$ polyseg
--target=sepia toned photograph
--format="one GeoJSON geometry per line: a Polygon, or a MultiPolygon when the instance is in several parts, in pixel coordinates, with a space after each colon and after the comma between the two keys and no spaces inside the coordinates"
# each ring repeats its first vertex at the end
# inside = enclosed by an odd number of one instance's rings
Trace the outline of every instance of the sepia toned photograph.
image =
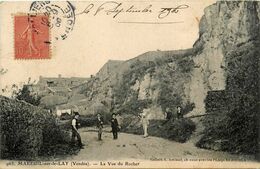
{"type": "Polygon", "coordinates": [[[0,168],[210,168],[260,168],[260,113],[260,97],[259,93],[260,71],[260,1],[172,0],[127,1],[84,0],[80,1],[0,1],[0,164],[0,168]]]}

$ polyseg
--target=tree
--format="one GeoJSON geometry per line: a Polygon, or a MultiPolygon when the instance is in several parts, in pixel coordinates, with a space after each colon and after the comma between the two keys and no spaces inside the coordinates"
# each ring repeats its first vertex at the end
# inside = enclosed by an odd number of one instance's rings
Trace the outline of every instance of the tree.
{"type": "Polygon", "coordinates": [[[24,100],[24,101],[36,106],[38,106],[40,103],[40,97],[33,95],[31,93],[28,87],[28,85],[24,85],[22,89],[18,92],[16,98],[19,100],[24,100]]]}

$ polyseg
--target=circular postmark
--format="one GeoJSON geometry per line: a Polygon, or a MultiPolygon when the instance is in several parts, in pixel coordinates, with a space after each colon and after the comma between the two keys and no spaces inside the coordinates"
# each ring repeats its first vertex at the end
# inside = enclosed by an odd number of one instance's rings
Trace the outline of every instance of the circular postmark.
{"type": "Polygon", "coordinates": [[[43,15],[42,19],[41,24],[45,25],[51,28],[52,30],[52,37],[57,40],[65,40],[68,36],[68,35],[73,29],[75,22],[75,15],[74,11],[75,9],[71,3],[67,1],[36,1],[32,3],[30,7],[30,14],[33,15],[43,15]]]}

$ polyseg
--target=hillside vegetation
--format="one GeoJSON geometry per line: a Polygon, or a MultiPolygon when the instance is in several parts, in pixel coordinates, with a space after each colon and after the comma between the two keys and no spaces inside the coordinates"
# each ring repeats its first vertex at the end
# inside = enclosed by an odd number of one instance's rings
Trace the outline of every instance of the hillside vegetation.
{"type": "Polygon", "coordinates": [[[60,152],[59,149],[63,149],[62,153],[67,153],[71,150],[68,150],[69,133],[59,127],[56,123],[55,117],[50,113],[38,107],[32,105],[23,101],[9,99],[0,95],[0,107],[1,141],[1,158],[22,159],[34,159],[39,156],[46,156],[54,155],[60,152]]]}
{"type": "Polygon", "coordinates": [[[213,93],[209,92],[206,100],[207,106],[207,113],[217,114],[211,118],[204,118],[204,124],[206,127],[202,139],[196,144],[200,147],[209,148],[213,148],[217,150],[225,150],[237,153],[239,152],[250,153],[252,154],[257,153],[259,121],[258,115],[259,107],[259,66],[258,66],[260,55],[259,51],[255,50],[258,46],[259,49],[259,43],[251,42],[236,48],[228,53],[227,82],[227,89],[223,91],[213,93]]]}

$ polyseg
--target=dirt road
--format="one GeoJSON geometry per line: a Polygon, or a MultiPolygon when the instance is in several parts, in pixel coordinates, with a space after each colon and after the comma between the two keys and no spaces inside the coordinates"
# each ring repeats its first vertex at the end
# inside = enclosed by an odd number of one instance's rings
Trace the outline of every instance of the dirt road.
{"type": "Polygon", "coordinates": [[[82,138],[84,144],[86,144],[85,148],[80,150],[77,155],[70,156],[65,159],[70,160],[113,160],[134,159],[159,160],[164,158],[177,160],[182,158],[197,159],[217,159],[222,160],[226,159],[241,160],[249,160],[253,158],[249,156],[244,156],[232,155],[228,153],[224,152],[220,152],[208,150],[200,149],[194,146],[193,142],[180,143],[156,137],[150,137],[144,138],[140,135],[136,135],[123,133],[119,133],[119,137],[118,140],[112,140],[112,133],[109,132],[110,128],[106,128],[102,136],[104,140],[100,141],[97,140],[97,133],[94,128],[81,128],[80,131],[82,138]]]}

